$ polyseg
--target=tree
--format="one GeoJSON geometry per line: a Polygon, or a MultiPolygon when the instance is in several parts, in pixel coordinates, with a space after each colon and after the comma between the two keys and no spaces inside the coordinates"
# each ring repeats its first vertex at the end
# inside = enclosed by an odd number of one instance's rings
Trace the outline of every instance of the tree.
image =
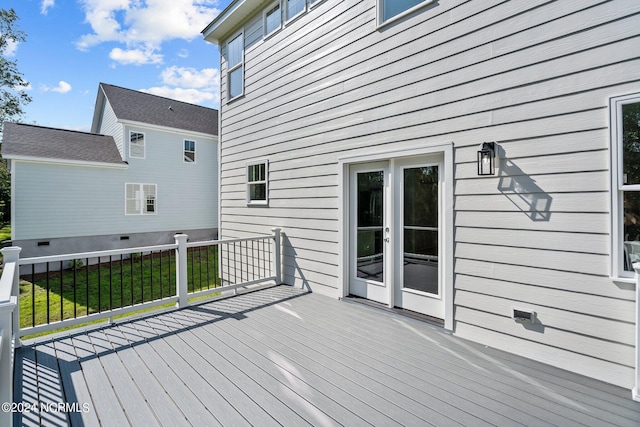
{"type": "Polygon", "coordinates": [[[28,84],[23,78],[18,68],[16,60],[7,60],[6,53],[10,44],[19,43],[26,41],[26,34],[17,28],[18,17],[16,13],[13,9],[0,9],[0,131],[4,121],[12,119],[18,119],[24,115],[23,107],[31,101],[31,97],[26,93],[24,89],[28,84]]]}
{"type": "MultiPolygon", "coordinates": [[[[19,120],[24,114],[23,107],[31,101],[31,97],[23,90],[28,84],[23,78],[18,69],[17,60],[7,60],[7,50],[11,45],[26,41],[26,35],[17,26],[18,16],[12,8],[7,10],[0,8],[0,135],[2,131],[3,123],[7,120],[19,120]]],[[[9,220],[10,192],[10,176],[4,160],[0,159],[0,222],[3,223],[9,220]]]]}

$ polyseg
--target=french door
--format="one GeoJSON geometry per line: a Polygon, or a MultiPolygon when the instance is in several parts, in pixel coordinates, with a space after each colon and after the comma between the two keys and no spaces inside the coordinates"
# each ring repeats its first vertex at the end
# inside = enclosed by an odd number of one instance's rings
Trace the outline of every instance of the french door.
{"type": "Polygon", "coordinates": [[[444,319],[444,307],[440,258],[442,213],[442,159],[438,156],[420,156],[350,166],[350,293],[392,306],[403,308],[444,319]]]}

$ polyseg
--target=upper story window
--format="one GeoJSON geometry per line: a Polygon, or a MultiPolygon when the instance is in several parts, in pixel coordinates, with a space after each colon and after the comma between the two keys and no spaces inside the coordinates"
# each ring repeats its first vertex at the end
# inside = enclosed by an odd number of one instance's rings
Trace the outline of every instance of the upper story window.
{"type": "Polygon", "coordinates": [[[432,3],[436,0],[378,0],[378,14],[379,16],[378,21],[380,25],[394,18],[399,17],[412,12],[421,7],[432,3]]]}
{"type": "Polygon", "coordinates": [[[155,214],[157,205],[157,189],[156,184],[125,183],[125,215],[134,215],[155,214]]]}
{"type": "Polygon", "coordinates": [[[227,59],[228,57],[227,72],[228,98],[232,99],[242,95],[244,91],[244,76],[243,72],[244,56],[244,41],[243,32],[241,32],[227,42],[227,59]]]}
{"type": "Polygon", "coordinates": [[[247,204],[260,204],[264,205],[268,203],[268,161],[261,161],[256,163],[251,163],[247,165],[247,204]]]}
{"type": "Polygon", "coordinates": [[[130,132],[129,156],[133,158],[145,158],[145,133],[134,132],[130,132]]]}
{"type": "Polygon", "coordinates": [[[184,145],[183,158],[185,163],[195,163],[195,141],[191,140],[184,140],[184,145]]]}
{"type": "Polygon", "coordinates": [[[289,20],[301,13],[305,11],[306,7],[306,0],[285,0],[286,6],[286,12],[287,20],[289,20]]]}
{"type": "Polygon", "coordinates": [[[633,263],[640,263],[640,93],[610,99],[610,106],[611,118],[611,146],[612,220],[612,276],[617,277],[633,277],[633,263]]]}
{"type": "Polygon", "coordinates": [[[264,37],[280,29],[282,24],[281,7],[279,1],[269,6],[264,12],[264,24],[263,22],[264,30],[264,37]]]}

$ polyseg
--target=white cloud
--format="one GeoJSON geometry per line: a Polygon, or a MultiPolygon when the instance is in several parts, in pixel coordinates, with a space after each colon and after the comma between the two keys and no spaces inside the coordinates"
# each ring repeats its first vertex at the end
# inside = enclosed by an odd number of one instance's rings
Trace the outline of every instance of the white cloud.
{"type": "Polygon", "coordinates": [[[43,90],[48,92],[49,91],[53,92],[62,93],[60,94],[68,93],[72,88],[70,84],[64,81],[60,81],[56,87],[43,86],[42,88],[43,90]]]}
{"type": "Polygon", "coordinates": [[[125,64],[141,65],[146,64],[157,64],[162,63],[163,56],[154,52],[156,51],[152,49],[140,50],[142,49],[132,49],[124,50],[119,48],[115,48],[110,52],[109,57],[113,60],[120,63],[125,64]]]}
{"type": "Polygon", "coordinates": [[[219,103],[219,70],[212,68],[207,68],[199,70],[188,67],[177,67],[173,66],[165,69],[161,74],[163,86],[152,87],[141,91],[185,102],[210,106],[217,106],[219,103]]]}
{"type": "Polygon", "coordinates": [[[218,0],[79,0],[83,7],[85,14],[85,22],[91,25],[92,33],[83,35],[76,43],[78,49],[85,50],[104,42],[117,42],[125,44],[128,50],[158,51],[165,40],[182,39],[190,40],[200,35],[200,31],[219,13],[218,0]]]}
{"type": "Polygon", "coordinates": [[[179,67],[173,66],[165,69],[161,74],[162,81],[166,84],[176,86],[181,86],[191,88],[206,88],[214,85],[217,86],[219,81],[219,70],[212,68],[207,68],[200,70],[189,67],[179,67]]]}
{"type": "Polygon", "coordinates": [[[172,88],[165,86],[160,86],[140,90],[143,92],[165,97],[193,104],[215,104],[219,103],[219,97],[217,93],[197,89],[183,88],[172,88]]]}
{"type": "Polygon", "coordinates": [[[44,15],[47,15],[49,9],[55,6],[55,0],[42,0],[40,12],[44,15]]]}

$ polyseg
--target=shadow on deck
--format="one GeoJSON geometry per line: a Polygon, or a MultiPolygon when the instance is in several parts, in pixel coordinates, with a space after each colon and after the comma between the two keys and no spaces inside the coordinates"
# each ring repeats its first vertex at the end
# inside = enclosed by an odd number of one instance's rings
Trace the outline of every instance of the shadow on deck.
{"type": "Polygon", "coordinates": [[[89,330],[33,342],[16,352],[15,400],[25,410],[15,416],[16,425],[173,425],[261,425],[433,425],[437,426],[528,425],[623,425],[640,426],[640,404],[631,400],[629,391],[453,337],[441,329],[423,322],[356,304],[350,304],[285,286],[280,286],[89,330]]]}

